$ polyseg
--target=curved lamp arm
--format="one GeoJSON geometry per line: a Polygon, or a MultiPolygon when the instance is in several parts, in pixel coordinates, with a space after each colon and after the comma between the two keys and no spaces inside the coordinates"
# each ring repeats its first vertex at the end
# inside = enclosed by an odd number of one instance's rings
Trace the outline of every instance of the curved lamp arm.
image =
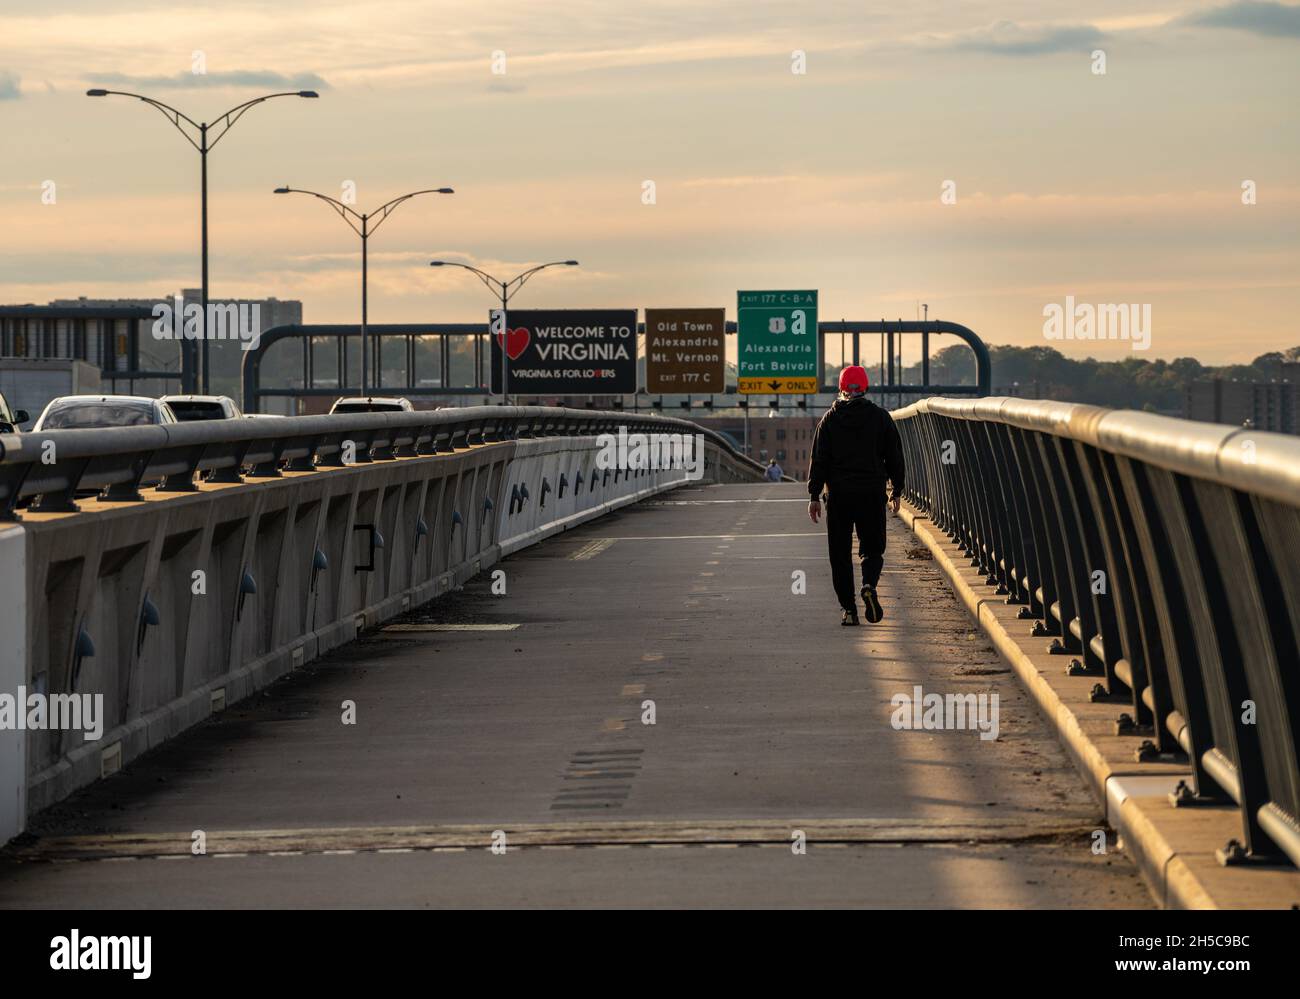
{"type": "Polygon", "coordinates": [[[507,281],[496,278],[470,265],[458,262],[437,260],[430,262],[430,266],[450,266],[462,268],[478,276],[483,283],[508,301],[509,297],[520,289],[531,276],[544,269],[555,266],[578,266],[578,261],[574,260],[555,261],[535,266],[507,281]]]}
{"type": "Polygon", "coordinates": [[[247,110],[256,105],[275,98],[294,96],[302,98],[319,98],[317,91],[304,90],[293,92],[280,92],[252,99],[234,107],[215,118],[214,122],[221,121],[223,126],[218,134],[208,144],[209,149],[213,148],[247,110]]]}
{"type": "Polygon", "coordinates": [[[312,191],[301,189],[295,189],[285,185],[274,190],[275,194],[296,193],[307,194],[325,202],[360,236],[366,235],[352,220],[354,218],[364,224],[364,217],[346,204],[332,197],[312,191]]]}
{"type": "Polygon", "coordinates": [[[369,231],[374,232],[378,227],[398,205],[421,194],[454,194],[454,189],[447,187],[435,189],[426,189],[409,193],[395,198],[381,206],[367,216],[372,222],[369,231]]]}
{"type": "Polygon", "coordinates": [[[555,266],[577,266],[578,262],[574,259],[564,261],[555,261],[535,266],[523,272],[503,285],[507,288],[513,287],[511,294],[518,291],[528,280],[531,276],[544,269],[555,266]]]}
{"type": "Polygon", "coordinates": [[[301,193],[311,195],[329,204],[359,236],[366,238],[375,231],[378,227],[399,204],[418,195],[428,193],[454,193],[451,188],[429,189],[413,192],[400,196],[381,206],[372,213],[362,214],[335,198],[316,192],[303,189],[295,189],[286,185],[274,190],[276,194],[291,193],[301,193]],[[360,229],[352,220],[362,223],[360,229]]]}
{"type": "Polygon", "coordinates": [[[449,266],[456,267],[467,270],[475,275],[490,289],[496,294],[502,294],[507,284],[477,268],[467,264],[450,261],[431,261],[429,265],[434,267],[449,266]]]}
{"type": "MultiPolygon", "coordinates": [[[[86,92],[87,96],[97,97],[108,96],[125,96],[139,100],[154,107],[167,118],[196,150],[204,152],[204,148],[182,125],[182,120],[202,135],[206,127],[177,109],[153,98],[134,93],[98,88],[93,88],[86,92]]],[[[213,140],[207,144],[206,149],[211,149],[230,129],[239,118],[251,107],[277,97],[294,96],[305,98],[319,98],[316,91],[304,90],[293,92],[284,92],[267,95],[247,101],[218,116],[214,121],[222,122],[222,127],[213,140]]]]}
{"type": "Polygon", "coordinates": [[[137,99],[156,108],[167,118],[196,150],[201,150],[200,146],[188,132],[181,125],[182,120],[197,130],[201,131],[201,126],[182,112],[158,100],[134,93],[97,88],[93,88],[86,92],[87,96],[99,97],[104,96],[123,96],[137,99]]]}

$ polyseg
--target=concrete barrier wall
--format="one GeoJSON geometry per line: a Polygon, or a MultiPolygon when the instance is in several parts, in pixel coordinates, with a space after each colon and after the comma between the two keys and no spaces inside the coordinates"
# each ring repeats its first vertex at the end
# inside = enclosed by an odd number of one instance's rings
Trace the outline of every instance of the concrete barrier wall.
{"type": "MultiPolygon", "coordinates": [[[[164,492],[146,488],[134,503],[79,499],[79,512],[23,511],[22,523],[0,532],[0,553],[6,567],[0,652],[0,690],[103,695],[103,738],[88,742],[81,731],[1,731],[0,784],[5,794],[0,843],[22,829],[26,814],[41,810],[357,634],[439,596],[514,551],[631,502],[688,482],[688,471],[602,469],[596,435],[512,439],[458,447],[450,453],[387,458],[227,484],[205,483],[195,492],[164,492]]],[[[702,481],[756,481],[762,469],[706,437],[702,481]]]]}
{"type": "MultiPolygon", "coordinates": [[[[0,728],[0,842],[7,841],[26,825],[26,733],[16,728],[0,728]]],[[[0,616],[16,623],[28,619],[26,577],[26,538],[22,527],[0,526],[0,602],[0,616]]],[[[0,642],[0,692],[16,692],[29,676],[24,642],[0,642]]]]}

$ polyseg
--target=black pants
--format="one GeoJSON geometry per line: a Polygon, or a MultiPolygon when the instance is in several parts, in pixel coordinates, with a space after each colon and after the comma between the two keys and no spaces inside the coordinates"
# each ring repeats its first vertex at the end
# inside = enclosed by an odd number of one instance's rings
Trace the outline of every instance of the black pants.
{"type": "Polygon", "coordinates": [[[886,499],[883,491],[864,493],[849,493],[838,491],[826,498],[827,535],[833,586],[843,609],[856,608],[857,600],[852,562],[852,543],[855,530],[858,538],[858,557],[861,563],[862,585],[876,586],[883,568],[883,556],[886,546],[886,499]]]}

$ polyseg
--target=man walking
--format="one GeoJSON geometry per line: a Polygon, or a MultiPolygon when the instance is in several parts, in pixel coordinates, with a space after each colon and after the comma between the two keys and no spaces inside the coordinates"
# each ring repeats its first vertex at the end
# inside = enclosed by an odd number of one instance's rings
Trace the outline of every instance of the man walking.
{"type": "Polygon", "coordinates": [[[765,476],[767,481],[776,482],[780,482],[784,474],[781,468],[773,458],[769,463],[765,471],[765,476]]]}
{"type": "Polygon", "coordinates": [[[852,540],[856,530],[862,578],[861,593],[868,622],[878,623],[884,615],[876,592],[886,547],[885,486],[887,478],[893,487],[889,503],[897,514],[903,490],[905,471],[900,435],[889,413],[866,398],[868,380],[864,367],[854,365],[844,368],[839,381],[840,396],[822,418],[814,434],[808,478],[810,519],[817,524],[821,513],[820,495],[826,486],[828,548],[834,589],[843,609],[842,625],[858,626],[852,562],[852,540]]]}

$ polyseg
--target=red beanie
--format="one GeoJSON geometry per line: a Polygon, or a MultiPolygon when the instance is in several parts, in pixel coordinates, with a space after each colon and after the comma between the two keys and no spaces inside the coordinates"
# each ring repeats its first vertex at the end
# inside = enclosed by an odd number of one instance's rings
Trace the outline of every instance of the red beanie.
{"type": "Polygon", "coordinates": [[[839,382],[839,391],[846,393],[853,388],[857,388],[864,392],[868,389],[869,383],[867,374],[864,368],[858,365],[852,365],[844,368],[841,374],[839,382]]]}

